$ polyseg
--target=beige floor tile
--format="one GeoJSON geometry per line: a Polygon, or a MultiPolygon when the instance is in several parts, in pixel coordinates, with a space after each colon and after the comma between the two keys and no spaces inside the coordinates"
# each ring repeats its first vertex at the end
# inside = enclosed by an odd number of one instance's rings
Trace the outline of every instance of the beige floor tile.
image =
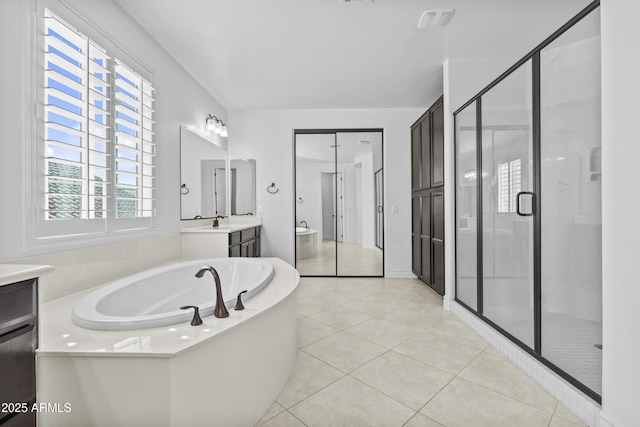
{"type": "Polygon", "coordinates": [[[490,345],[488,345],[484,350],[484,352],[498,356],[502,356],[502,354],[500,352],[490,345]]]}
{"type": "Polygon", "coordinates": [[[444,331],[430,331],[432,332],[420,334],[411,338],[394,348],[393,350],[399,353],[448,372],[452,374],[457,374],[473,360],[482,350],[476,347],[472,347],[459,342],[444,331]]]}
{"type": "Polygon", "coordinates": [[[305,427],[305,424],[298,419],[287,411],[282,412],[282,413],[263,424],[261,427],[305,427]]]}
{"type": "Polygon", "coordinates": [[[448,427],[466,426],[519,427],[546,427],[552,416],[523,403],[461,378],[455,378],[419,412],[448,427]]]}
{"type": "Polygon", "coordinates": [[[403,427],[444,427],[439,423],[420,413],[416,413],[403,427]]]}
{"type": "Polygon", "coordinates": [[[298,347],[300,348],[326,337],[339,332],[339,330],[324,323],[308,317],[303,317],[298,319],[298,347]]]}
{"type": "Polygon", "coordinates": [[[348,303],[342,306],[352,310],[359,311],[375,317],[395,309],[399,307],[400,302],[390,302],[383,297],[377,297],[376,294],[373,294],[348,303]]]}
{"type": "Polygon", "coordinates": [[[523,372],[517,368],[510,362],[501,356],[497,356],[483,351],[478,357],[473,360],[458,376],[491,389],[502,394],[527,404],[547,413],[553,414],[557,403],[553,398],[523,372]]]}
{"type": "Polygon", "coordinates": [[[346,376],[296,405],[289,410],[309,427],[347,426],[352,427],[388,427],[401,426],[414,415],[414,411],[355,379],[346,376]]]}
{"type": "Polygon", "coordinates": [[[394,347],[421,332],[422,328],[409,324],[403,324],[376,318],[373,318],[350,328],[345,331],[357,336],[389,349],[394,347]]]}
{"type": "Polygon", "coordinates": [[[306,316],[316,313],[332,309],[334,306],[330,303],[321,299],[314,297],[308,297],[300,298],[300,296],[297,300],[297,313],[306,316]]]}
{"type": "Polygon", "coordinates": [[[367,314],[352,310],[347,310],[338,308],[330,311],[324,311],[314,314],[309,317],[327,324],[335,328],[342,330],[346,329],[361,323],[370,319],[373,317],[367,314]]]}
{"type": "Polygon", "coordinates": [[[298,351],[296,362],[292,375],[276,400],[282,407],[287,408],[292,406],[345,375],[344,373],[329,365],[302,351],[298,351]]]}
{"type": "Polygon", "coordinates": [[[386,351],[386,349],[370,342],[343,332],[341,332],[311,344],[303,348],[304,351],[340,370],[347,373],[352,371],[363,365],[386,351]]]}
{"type": "Polygon", "coordinates": [[[450,374],[394,352],[389,351],[349,374],[389,396],[414,409],[418,410],[437,393],[454,377],[450,374]]]}
{"type": "Polygon", "coordinates": [[[558,403],[555,410],[554,415],[554,417],[559,417],[564,419],[572,423],[580,425],[583,425],[582,421],[578,418],[563,405],[560,403],[558,403]]]}
{"type": "Polygon", "coordinates": [[[260,426],[271,419],[283,412],[285,409],[278,402],[274,402],[271,406],[263,416],[258,422],[255,426],[260,426]]]}
{"type": "Polygon", "coordinates": [[[404,306],[402,305],[391,311],[381,314],[379,317],[386,320],[397,321],[401,322],[405,324],[409,324],[423,328],[430,326],[440,321],[445,317],[451,315],[443,309],[442,306],[422,306],[420,308],[418,304],[412,304],[409,306],[404,306]]]}
{"type": "Polygon", "coordinates": [[[579,422],[575,423],[570,421],[564,418],[557,416],[553,416],[549,425],[549,427],[582,427],[586,426],[585,424],[581,422],[576,418],[576,420],[579,422]]]}

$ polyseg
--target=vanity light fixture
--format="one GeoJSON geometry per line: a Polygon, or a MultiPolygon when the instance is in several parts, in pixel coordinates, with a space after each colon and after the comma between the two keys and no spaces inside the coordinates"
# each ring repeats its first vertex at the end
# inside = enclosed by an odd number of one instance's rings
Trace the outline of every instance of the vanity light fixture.
{"type": "Polygon", "coordinates": [[[228,137],[227,125],[220,119],[213,115],[209,114],[206,120],[206,128],[208,131],[212,131],[216,134],[222,137],[228,137]]]}

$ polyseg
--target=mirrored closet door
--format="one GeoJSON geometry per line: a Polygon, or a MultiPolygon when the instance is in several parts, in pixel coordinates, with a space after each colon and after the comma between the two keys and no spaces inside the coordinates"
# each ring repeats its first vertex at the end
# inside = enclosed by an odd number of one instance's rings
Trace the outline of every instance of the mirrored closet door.
{"type": "Polygon", "coordinates": [[[383,220],[384,216],[382,152],[382,130],[376,129],[366,130],[296,130],[294,134],[295,168],[295,235],[296,267],[302,276],[378,277],[384,275],[383,258],[383,220]]]}

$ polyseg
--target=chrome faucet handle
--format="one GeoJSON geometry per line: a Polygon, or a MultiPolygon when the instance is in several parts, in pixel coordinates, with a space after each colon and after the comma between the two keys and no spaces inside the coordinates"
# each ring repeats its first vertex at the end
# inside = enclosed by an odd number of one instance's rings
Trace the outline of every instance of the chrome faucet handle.
{"type": "Polygon", "coordinates": [[[203,323],[201,318],[199,314],[199,307],[195,306],[183,306],[179,308],[183,310],[194,308],[194,315],[192,320],[190,324],[193,326],[201,325],[203,323]]]}
{"type": "Polygon", "coordinates": [[[237,295],[237,300],[235,308],[235,310],[244,310],[244,305],[242,304],[241,295],[247,292],[247,290],[244,290],[237,295]]]}

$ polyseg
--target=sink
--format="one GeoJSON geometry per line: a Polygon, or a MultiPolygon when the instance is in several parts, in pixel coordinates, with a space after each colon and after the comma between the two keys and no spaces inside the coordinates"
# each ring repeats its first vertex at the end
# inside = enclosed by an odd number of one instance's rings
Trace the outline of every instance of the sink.
{"type": "Polygon", "coordinates": [[[308,231],[308,229],[304,227],[296,227],[295,231],[297,232],[295,233],[299,233],[308,231]]]}

